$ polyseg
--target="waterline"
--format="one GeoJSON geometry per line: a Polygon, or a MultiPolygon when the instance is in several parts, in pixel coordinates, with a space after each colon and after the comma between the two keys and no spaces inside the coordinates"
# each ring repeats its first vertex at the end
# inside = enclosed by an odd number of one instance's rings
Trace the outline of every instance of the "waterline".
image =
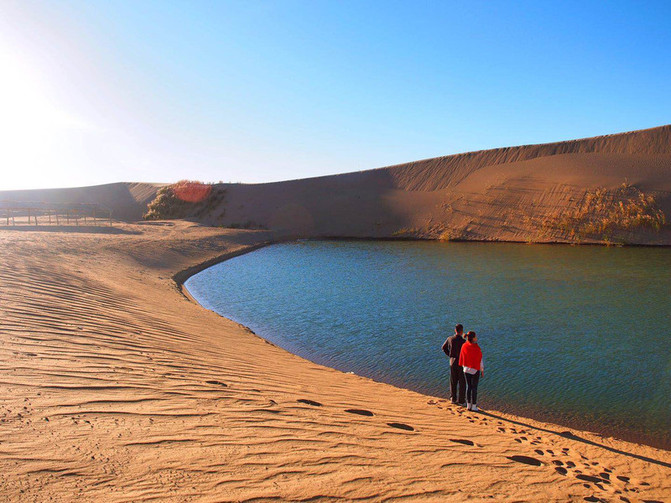
{"type": "Polygon", "coordinates": [[[190,278],[185,285],[200,304],[245,325],[272,342],[312,361],[435,396],[447,394],[448,365],[439,348],[456,321],[479,333],[488,368],[479,390],[483,406],[657,445],[669,447],[671,379],[671,354],[665,345],[669,334],[671,249],[615,248],[472,243],[312,241],[275,245],[223,262],[190,278]]]}

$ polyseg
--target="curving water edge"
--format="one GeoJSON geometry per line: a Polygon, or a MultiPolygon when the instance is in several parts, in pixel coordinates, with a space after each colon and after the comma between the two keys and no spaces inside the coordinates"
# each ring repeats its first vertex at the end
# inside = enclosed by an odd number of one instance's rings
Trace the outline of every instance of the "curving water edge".
{"type": "MultiPolygon", "coordinates": [[[[275,245],[213,266],[189,278],[184,285],[201,305],[245,325],[272,342],[309,360],[434,396],[445,396],[447,377],[445,360],[439,348],[455,319],[480,332],[487,365],[486,377],[481,386],[481,404],[486,407],[666,448],[670,446],[668,427],[671,410],[666,402],[671,381],[668,350],[656,353],[652,366],[657,381],[648,400],[625,398],[642,394],[641,366],[645,353],[627,329],[632,322],[644,331],[640,319],[668,325],[668,314],[655,317],[669,301],[662,271],[669,269],[669,249],[614,248],[475,243],[310,241],[275,245]],[[448,314],[445,299],[430,295],[445,281],[462,285],[457,294],[451,293],[448,314]],[[214,287],[223,272],[225,281],[235,283],[222,298],[213,298],[214,287]],[[409,278],[421,276],[425,287],[413,291],[409,278]],[[618,315],[613,321],[613,309],[597,309],[605,296],[618,315]],[[560,330],[542,329],[556,323],[556,313],[562,314],[560,330]],[[541,376],[528,367],[529,360],[540,362],[541,376]],[[474,292],[485,291],[490,300],[474,301],[474,292]],[[520,309],[527,305],[544,307],[539,311],[520,309]],[[662,306],[648,302],[656,294],[662,306]],[[511,317],[510,305],[516,306],[516,315],[511,317]],[[445,267],[446,252],[452,267],[445,267]],[[618,350],[628,356],[618,359],[618,350]],[[603,285],[602,295],[594,286],[603,285]],[[582,291],[578,301],[572,297],[582,291]],[[418,313],[416,306],[426,307],[418,313]]],[[[663,329],[658,332],[661,341],[669,336],[663,329]]]]}

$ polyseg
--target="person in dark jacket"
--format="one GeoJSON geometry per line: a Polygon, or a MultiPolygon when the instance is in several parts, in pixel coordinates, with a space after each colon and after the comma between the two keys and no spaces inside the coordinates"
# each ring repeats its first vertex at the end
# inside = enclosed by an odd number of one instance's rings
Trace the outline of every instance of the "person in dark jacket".
{"type": "Polygon", "coordinates": [[[463,325],[458,323],[455,327],[455,334],[447,338],[442,347],[443,352],[450,358],[450,380],[451,402],[463,406],[465,405],[465,391],[466,383],[463,370],[459,363],[461,349],[465,341],[463,333],[463,325]]]}

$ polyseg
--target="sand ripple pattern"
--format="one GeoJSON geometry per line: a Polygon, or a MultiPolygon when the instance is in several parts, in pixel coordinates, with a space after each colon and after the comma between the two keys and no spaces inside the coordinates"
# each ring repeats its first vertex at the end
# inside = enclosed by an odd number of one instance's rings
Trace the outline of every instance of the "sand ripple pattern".
{"type": "Polygon", "coordinates": [[[210,230],[179,222],[171,226],[129,226],[129,235],[0,232],[0,501],[210,501],[455,500],[474,499],[565,501],[569,499],[663,499],[670,494],[671,458],[663,451],[600,439],[592,445],[531,422],[521,425],[512,418],[495,413],[474,414],[440,401],[309,363],[268,343],[238,325],[201,308],[181,295],[170,278],[174,273],[227,252],[234,252],[269,238],[263,232],[210,230]],[[528,458],[537,459],[541,464],[519,462],[528,458]]]}

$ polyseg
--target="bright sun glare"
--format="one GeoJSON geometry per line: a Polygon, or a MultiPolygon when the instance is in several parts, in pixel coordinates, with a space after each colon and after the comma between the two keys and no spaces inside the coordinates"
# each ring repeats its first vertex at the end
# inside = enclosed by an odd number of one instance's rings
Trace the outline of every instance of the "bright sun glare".
{"type": "Polygon", "coordinates": [[[26,170],[30,170],[34,182],[44,177],[53,166],[54,159],[62,145],[64,137],[69,130],[87,128],[86,123],[62,109],[49,94],[49,90],[40,75],[11,53],[6,46],[0,43],[0,66],[3,70],[3,76],[0,81],[0,135],[3,145],[0,151],[1,178],[0,187],[15,187],[26,181],[26,170]]]}

